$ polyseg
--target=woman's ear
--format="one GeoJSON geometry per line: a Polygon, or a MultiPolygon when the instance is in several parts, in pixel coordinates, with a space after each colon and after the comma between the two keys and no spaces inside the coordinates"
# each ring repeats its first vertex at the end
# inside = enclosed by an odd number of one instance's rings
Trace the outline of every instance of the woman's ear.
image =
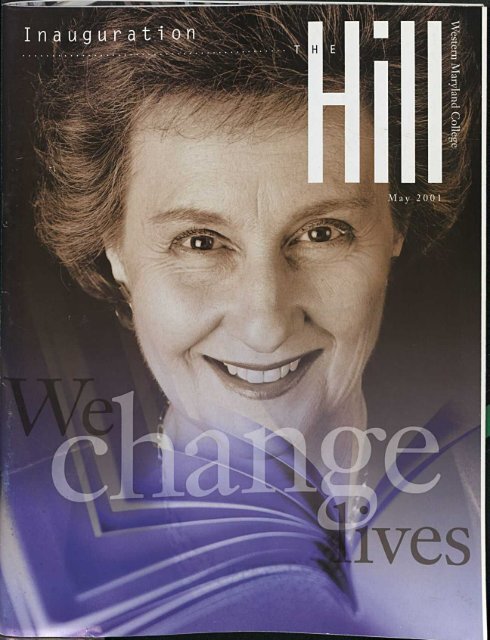
{"type": "Polygon", "coordinates": [[[403,243],[405,242],[405,235],[404,230],[399,229],[395,226],[393,230],[393,249],[391,255],[392,258],[398,258],[398,257],[402,251],[403,247],[403,243]]]}
{"type": "Polygon", "coordinates": [[[127,277],[123,262],[120,256],[120,252],[115,246],[110,246],[105,249],[106,256],[111,266],[113,276],[116,282],[123,284],[127,286],[127,277]]]}
{"type": "Polygon", "coordinates": [[[402,250],[405,238],[404,234],[395,228],[394,233],[393,243],[392,258],[400,257],[399,256],[402,250]]]}
{"type": "Polygon", "coordinates": [[[131,296],[128,287],[127,280],[127,276],[119,249],[113,245],[109,246],[106,245],[106,256],[111,266],[113,277],[118,286],[119,294],[119,299],[114,301],[114,310],[117,317],[122,326],[134,332],[133,311],[131,301],[131,296]]]}

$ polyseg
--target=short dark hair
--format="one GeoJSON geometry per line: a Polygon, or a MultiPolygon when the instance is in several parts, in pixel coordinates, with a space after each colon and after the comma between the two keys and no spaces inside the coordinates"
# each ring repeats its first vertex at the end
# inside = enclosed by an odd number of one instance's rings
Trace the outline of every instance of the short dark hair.
{"type": "MultiPolygon", "coordinates": [[[[326,43],[336,42],[337,55],[325,57],[325,78],[342,87],[344,72],[343,37],[345,20],[359,20],[361,37],[361,95],[364,107],[372,108],[373,59],[390,60],[390,179],[393,191],[428,193],[433,189],[427,183],[426,20],[443,21],[443,42],[448,42],[451,21],[461,20],[459,59],[463,88],[460,101],[462,117],[458,151],[451,151],[444,139],[444,184],[436,186],[441,195],[441,202],[421,202],[410,221],[411,232],[422,250],[438,240],[454,223],[460,211],[469,178],[470,125],[478,101],[477,64],[471,46],[464,44],[467,36],[461,14],[456,9],[418,6],[392,7],[357,5],[298,5],[138,8],[88,10],[67,27],[78,30],[108,30],[108,41],[83,48],[83,56],[70,55],[81,52],[82,44],[54,45],[52,77],[41,80],[38,105],[39,156],[44,170],[36,201],[37,232],[42,240],[59,258],[87,293],[116,302],[120,295],[104,257],[104,240],[116,237],[124,211],[125,187],[129,169],[128,140],[142,107],[171,95],[195,100],[196,109],[212,100],[240,102],[242,123],[272,117],[278,101],[294,115],[307,101],[307,21],[322,20],[326,43]],[[414,20],[417,48],[417,97],[416,104],[417,150],[417,183],[400,185],[400,63],[399,21],[414,20]],[[161,24],[167,30],[195,28],[196,40],[163,40],[110,41],[113,29],[140,31],[145,25],[156,31],[161,24]],[[373,19],[390,19],[390,38],[383,41],[372,39],[373,19]]],[[[448,47],[443,47],[443,121],[446,132],[450,116],[449,79],[450,63],[448,47]]],[[[402,207],[393,206],[394,222],[404,233],[408,225],[402,207]]]]}

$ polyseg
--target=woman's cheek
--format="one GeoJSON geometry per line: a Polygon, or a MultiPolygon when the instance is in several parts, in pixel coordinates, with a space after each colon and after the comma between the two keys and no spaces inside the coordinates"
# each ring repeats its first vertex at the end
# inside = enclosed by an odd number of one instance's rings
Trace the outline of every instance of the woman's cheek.
{"type": "Polygon", "coordinates": [[[206,318],[214,307],[209,290],[194,281],[190,282],[188,278],[183,278],[181,273],[169,273],[147,272],[145,277],[140,278],[136,283],[133,301],[136,331],[142,345],[150,343],[152,348],[166,352],[181,353],[189,349],[205,336],[210,322],[206,318]]]}
{"type": "Polygon", "coordinates": [[[321,296],[317,298],[318,302],[311,311],[311,317],[317,324],[330,332],[338,339],[344,336],[352,339],[359,333],[369,334],[373,331],[377,331],[383,308],[387,283],[387,270],[378,268],[369,270],[369,265],[356,263],[346,263],[335,273],[331,273],[322,285],[317,286],[317,291],[321,292],[321,296]]]}

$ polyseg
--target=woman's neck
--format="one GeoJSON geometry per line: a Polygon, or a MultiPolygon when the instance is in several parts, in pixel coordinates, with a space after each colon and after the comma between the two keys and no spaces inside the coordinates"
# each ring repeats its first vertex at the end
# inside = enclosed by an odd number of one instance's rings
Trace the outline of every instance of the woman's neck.
{"type": "MultiPolygon", "coordinates": [[[[324,466],[321,455],[322,445],[325,437],[333,429],[340,427],[353,427],[364,430],[367,425],[367,413],[365,400],[360,388],[356,393],[351,394],[348,400],[333,414],[329,415],[310,426],[298,425],[298,441],[305,442],[307,455],[311,462],[320,469],[324,466]]],[[[165,415],[161,428],[170,439],[175,449],[183,450],[189,442],[201,436],[205,431],[217,428],[212,425],[203,425],[188,417],[185,413],[170,405],[165,415]]],[[[230,436],[236,436],[242,438],[251,432],[259,429],[261,425],[251,421],[241,420],[239,433],[230,429],[230,436]]],[[[348,466],[351,454],[351,447],[347,444],[340,442],[336,452],[340,464],[348,466]]],[[[265,425],[265,428],[272,432],[278,431],[279,427],[265,425]]]]}

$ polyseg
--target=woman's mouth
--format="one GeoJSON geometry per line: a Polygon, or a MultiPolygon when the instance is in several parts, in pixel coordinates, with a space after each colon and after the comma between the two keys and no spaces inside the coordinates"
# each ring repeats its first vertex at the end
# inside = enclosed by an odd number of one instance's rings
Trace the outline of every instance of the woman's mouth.
{"type": "Polygon", "coordinates": [[[253,399],[269,399],[277,397],[285,393],[298,383],[314,361],[321,354],[323,350],[315,350],[298,357],[262,366],[218,360],[209,356],[203,356],[227,387],[244,396],[253,399]]]}
{"type": "Polygon", "coordinates": [[[227,369],[229,374],[238,376],[241,379],[249,382],[253,384],[260,384],[266,382],[274,382],[287,376],[289,372],[294,372],[297,368],[300,361],[300,357],[292,362],[276,368],[264,370],[252,369],[239,367],[228,363],[223,363],[227,369]]]}

